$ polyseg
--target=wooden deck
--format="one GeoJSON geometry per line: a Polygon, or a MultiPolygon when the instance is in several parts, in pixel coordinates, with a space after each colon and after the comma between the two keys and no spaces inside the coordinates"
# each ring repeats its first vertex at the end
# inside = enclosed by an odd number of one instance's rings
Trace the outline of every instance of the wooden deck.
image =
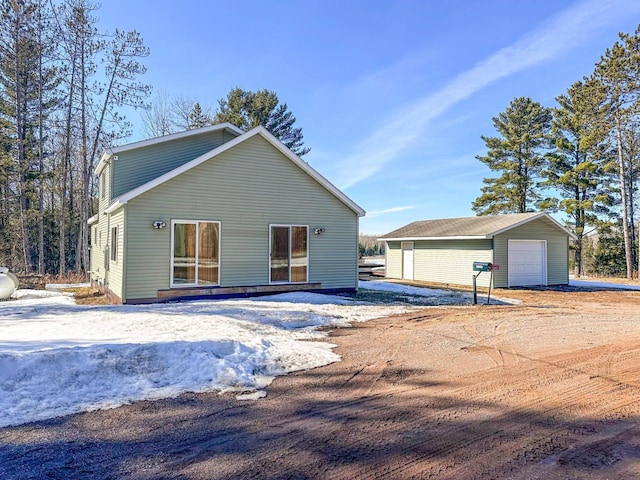
{"type": "Polygon", "coordinates": [[[306,291],[317,290],[321,289],[321,283],[305,283],[303,284],[288,284],[268,285],[250,286],[228,287],[221,287],[175,288],[162,290],[158,290],[158,299],[167,300],[171,298],[202,297],[209,296],[213,297],[218,296],[246,296],[276,293],[306,291]]]}

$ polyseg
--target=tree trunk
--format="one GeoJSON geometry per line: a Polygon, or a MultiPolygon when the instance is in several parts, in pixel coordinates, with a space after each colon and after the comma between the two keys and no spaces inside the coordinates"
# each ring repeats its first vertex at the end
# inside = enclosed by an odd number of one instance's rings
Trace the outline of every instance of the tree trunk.
{"type": "Polygon", "coordinates": [[[626,178],[627,178],[623,152],[623,141],[622,137],[620,111],[616,110],[615,115],[618,164],[618,170],[620,183],[622,208],[623,236],[624,240],[626,267],[626,277],[631,281],[633,272],[633,254],[631,237],[629,229],[629,217],[628,204],[627,185],[626,178]]]}
{"type": "Polygon", "coordinates": [[[44,254],[44,218],[43,220],[44,194],[43,182],[44,176],[44,132],[43,128],[44,118],[43,105],[44,101],[43,54],[42,47],[43,43],[42,36],[42,25],[41,18],[39,18],[39,42],[38,71],[38,180],[39,184],[38,193],[38,273],[41,275],[45,273],[44,254]]]}
{"type": "Polygon", "coordinates": [[[58,272],[60,276],[66,274],[66,235],[67,231],[66,220],[66,204],[68,175],[70,163],[71,149],[71,138],[72,133],[71,128],[76,66],[76,57],[70,59],[72,64],[67,110],[65,130],[65,143],[62,162],[62,177],[60,197],[60,211],[59,234],[59,268],[58,272]]]}

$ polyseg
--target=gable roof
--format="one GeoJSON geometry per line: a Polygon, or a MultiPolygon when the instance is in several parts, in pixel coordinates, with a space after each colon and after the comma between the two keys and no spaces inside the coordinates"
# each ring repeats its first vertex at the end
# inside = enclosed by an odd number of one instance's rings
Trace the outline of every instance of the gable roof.
{"type": "Polygon", "coordinates": [[[534,220],[540,219],[550,226],[560,230],[575,240],[576,236],[545,212],[532,212],[528,213],[483,216],[417,221],[382,236],[380,240],[434,240],[457,239],[490,239],[499,234],[534,220]]]}
{"type": "Polygon", "coordinates": [[[221,130],[226,130],[236,136],[243,134],[243,131],[231,123],[226,122],[220,124],[194,129],[184,131],[152,138],[115,147],[105,150],[95,170],[97,176],[100,174],[106,165],[108,159],[114,155],[119,153],[146,147],[185,138],[221,130]]]}
{"type": "Polygon", "coordinates": [[[215,157],[256,135],[259,135],[320,184],[360,217],[365,215],[365,211],[342,192],[329,181],[290,150],[263,126],[258,126],[246,132],[210,151],[152,180],[116,198],[106,210],[107,214],[113,212],[129,201],[150,190],[215,157]]]}

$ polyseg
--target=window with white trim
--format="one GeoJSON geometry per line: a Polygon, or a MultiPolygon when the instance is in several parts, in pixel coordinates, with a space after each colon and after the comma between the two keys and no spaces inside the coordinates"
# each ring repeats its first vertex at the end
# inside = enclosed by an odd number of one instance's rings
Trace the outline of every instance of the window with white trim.
{"type": "Polygon", "coordinates": [[[220,223],[207,221],[191,221],[173,220],[172,225],[171,286],[219,285],[220,223]]]}

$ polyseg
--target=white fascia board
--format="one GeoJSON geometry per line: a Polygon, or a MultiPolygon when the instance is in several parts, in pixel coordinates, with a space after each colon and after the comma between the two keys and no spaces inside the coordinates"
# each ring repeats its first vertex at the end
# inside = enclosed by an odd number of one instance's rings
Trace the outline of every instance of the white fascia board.
{"type": "Polygon", "coordinates": [[[386,241],[384,242],[393,241],[423,241],[446,240],[480,240],[489,239],[492,237],[486,236],[442,236],[438,237],[407,237],[385,238],[378,238],[378,241],[386,241]]]}
{"type": "Polygon", "coordinates": [[[105,150],[95,170],[95,175],[99,176],[113,154],[113,151],[110,149],[106,149],[108,150],[105,150]]]}
{"type": "MultiPolygon", "coordinates": [[[[263,127],[259,126],[221,145],[215,149],[202,155],[191,161],[165,174],[122,195],[115,201],[121,205],[125,204],[130,200],[148,191],[206,161],[215,157],[232,148],[255,135],[259,134],[318,182],[322,185],[352,210],[360,217],[365,216],[365,211],[351,200],[331,183],[291,151],[263,127]]],[[[115,203],[105,211],[113,211],[115,203]]]]}
{"type": "Polygon", "coordinates": [[[87,224],[90,225],[94,224],[94,223],[98,222],[99,218],[99,214],[95,214],[97,215],[94,215],[87,220],[87,224]]]}
{"type": "Polygon", "coordinates": [[[545,216],[554,223],[557,227],[561,229],[569,235],[573,240],[577,240],[578,237],[555,219],[551,216],[546,213],[544,213],[545,216]]]}
{"type": "Polygon", "coordinates": [[[116,199],[115,199],[109,207],[105,209],[104,213],[110,214],[114,212],[123,206],[126,202],[122,202],[120,197],[116,199]]]}
{"type": "Polygon", "coordinates": [[[239,136],[243,134],[243,131],[231,123],[223,123],[201,128],[188,130],[180,132],[152,138],[115,147],[105,150],[96,169],[96,173],[98,176],[106,164],[106,161],[112,156],[118,153],[140,148],[146,147],[162,143],[205,133],[226,129],[239,136]]]}

